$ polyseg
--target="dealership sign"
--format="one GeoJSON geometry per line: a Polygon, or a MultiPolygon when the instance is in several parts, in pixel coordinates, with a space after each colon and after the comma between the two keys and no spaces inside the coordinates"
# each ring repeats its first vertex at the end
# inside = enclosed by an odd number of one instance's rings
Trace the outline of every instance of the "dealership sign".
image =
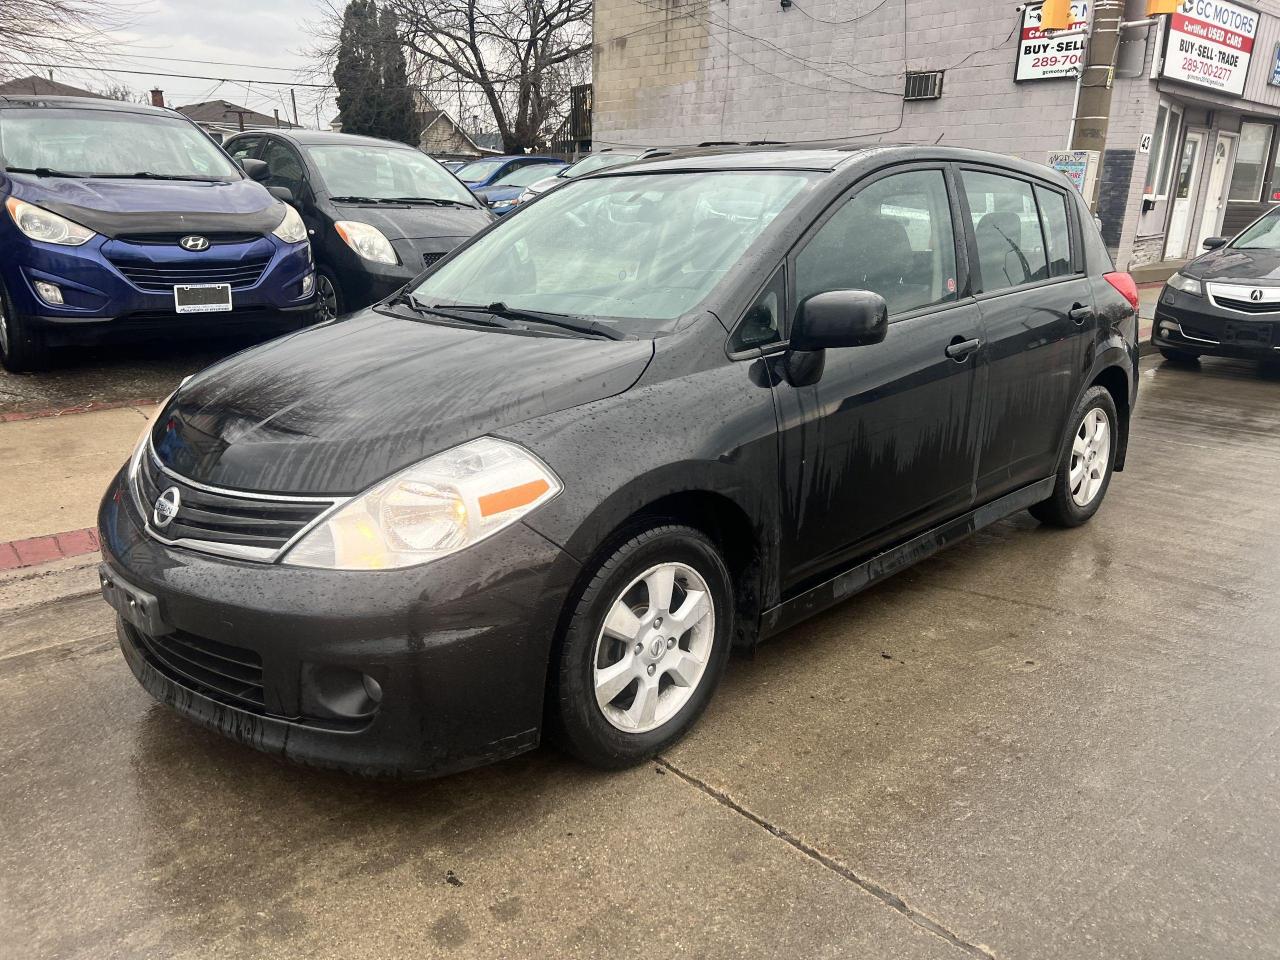
{"type": "Polygon", "coordinates": [[[1161,76],[1189,84],[1242,97],[1260,18],[1256,11],[1226,0],[1185,0],[1169,19],[1161,76]]]}
{"type": "MultiPolygon", "coordinates": [[[[1040,27],[1042,3],[1031,3],[1024,7],[1015,77],[1017,81],[1075,78],[1084,65],[1085,36],[1079,35],[1055,38],[1040,27]]],[[[1071,3],[1071,23],[1068,30],[1082,29],[1087,25],[1089,5],[1085,0],[1071,3]]]]}

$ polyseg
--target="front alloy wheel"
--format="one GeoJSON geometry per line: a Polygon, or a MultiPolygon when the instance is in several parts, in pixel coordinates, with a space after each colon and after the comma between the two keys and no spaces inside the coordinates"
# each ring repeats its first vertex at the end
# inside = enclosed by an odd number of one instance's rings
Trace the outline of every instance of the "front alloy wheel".
{"type": "Polygon", "coordinates": [[[340,313],[340,299],[335,281],[325,272],[319,271],[316,279],[317,295],[317,321],[323,323],[337,318],[340,313]]]}
{"type": "Polygon", "coordinates": [[[699,530],[670,523],[634,534],[599,562],[573,608],[553,672],[554,705],[561,743],[577,757],[599,767],[620,768],[645,760],[672,744],[689,729],[708,703],[727,662],[734,617],[730,574],[717,547],[699,530]]]}

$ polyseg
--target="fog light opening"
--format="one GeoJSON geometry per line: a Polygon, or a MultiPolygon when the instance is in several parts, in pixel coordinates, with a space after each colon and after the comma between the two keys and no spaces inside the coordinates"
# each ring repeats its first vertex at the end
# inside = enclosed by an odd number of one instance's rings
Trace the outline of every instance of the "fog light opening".
{"type": "Polygon", "coordinates": [[[45,302],[52,305],[64,305],[63,293],[58,285],[44,281],[34,281],[34,287],[39,297],[45,302]]]}
{"type": "Polygon", "coordinates": [[[374,704],[381,704],[383,696],[382,690],[380,684],[373,678],[367,675],[363,675],[363,684],[365,693],[374,704]]]}
{"type": "Polygon", "coordinates": [[[308,273],[302,280],[302,296],[308,296],[312,294],[315,288],[315,273],[308,273]]]}

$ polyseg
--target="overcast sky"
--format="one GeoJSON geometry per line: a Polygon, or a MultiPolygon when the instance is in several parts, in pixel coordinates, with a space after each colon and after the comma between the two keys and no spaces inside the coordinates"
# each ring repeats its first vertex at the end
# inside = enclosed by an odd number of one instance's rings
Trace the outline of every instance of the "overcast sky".
{"type": "MultiPolygon", "coordinates": [[[[123,1],[130,27],[115,34],[119,42],[103,48],[96,63],[106,69],[99,71],[55,70],[55,77],[69,83],[101,87],[115,80],[142,92],[157,86],[163,89],[168,106],[218,99],[241,103],[270,115],[275,107],[285,118],[291,111],[288,87],[245,84],[245,80],[326,83],[332,77],[315,74],[315,59],[306,57],[306,50],[317,43],[313,33],[323,23],[324,0],[150,0],[135,4],[123,1]],[[161,72],[153,75],[111,73],[110,68],[161,72]],[[160,75],[164,73],[187,74],[227,79],[185,79],[160,75]],[[243,64],[254,66],[220,66],[196,61],[243,64]]],[[[325,126],[335,113],[332,92],[296,87],[300,121],[308,127],[316,124],[316,107],[320,106],[320,120],[325,126]]]]}

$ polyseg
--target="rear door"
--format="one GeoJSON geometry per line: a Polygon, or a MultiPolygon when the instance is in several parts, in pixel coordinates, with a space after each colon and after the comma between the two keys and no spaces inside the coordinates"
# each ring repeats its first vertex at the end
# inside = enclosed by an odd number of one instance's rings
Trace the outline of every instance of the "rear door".
{"type": "Polygon", "coordinates": [[[818,382],[795,387],[782,378],[774,391],[779,406],[783,496],[783,587],[793,589],[847,562],[967,509],[973,501],[977,448],[982,327],[980,311],[965,289],[963,254],[956,251],[960,216],[953,182],[945,164],[898,166],[864,181],[826,212],[788,261],[793,306],[822,291],[865,288],[884,295],[891,311],[888,338],[878,345],[826,350],[818,382]]]}
{"type": "Polygon", "coordinates": [[[1062,189],[1003,170],[965,165],[959,169],[977,291],[986,337],[987,385],[979,455],[977,498],[980,504],[1053,473],[1065,423],[1080,387],[1088,341],[1096,325],[1091,285],[1085,273],[1074,204],[1062,189]]]}

